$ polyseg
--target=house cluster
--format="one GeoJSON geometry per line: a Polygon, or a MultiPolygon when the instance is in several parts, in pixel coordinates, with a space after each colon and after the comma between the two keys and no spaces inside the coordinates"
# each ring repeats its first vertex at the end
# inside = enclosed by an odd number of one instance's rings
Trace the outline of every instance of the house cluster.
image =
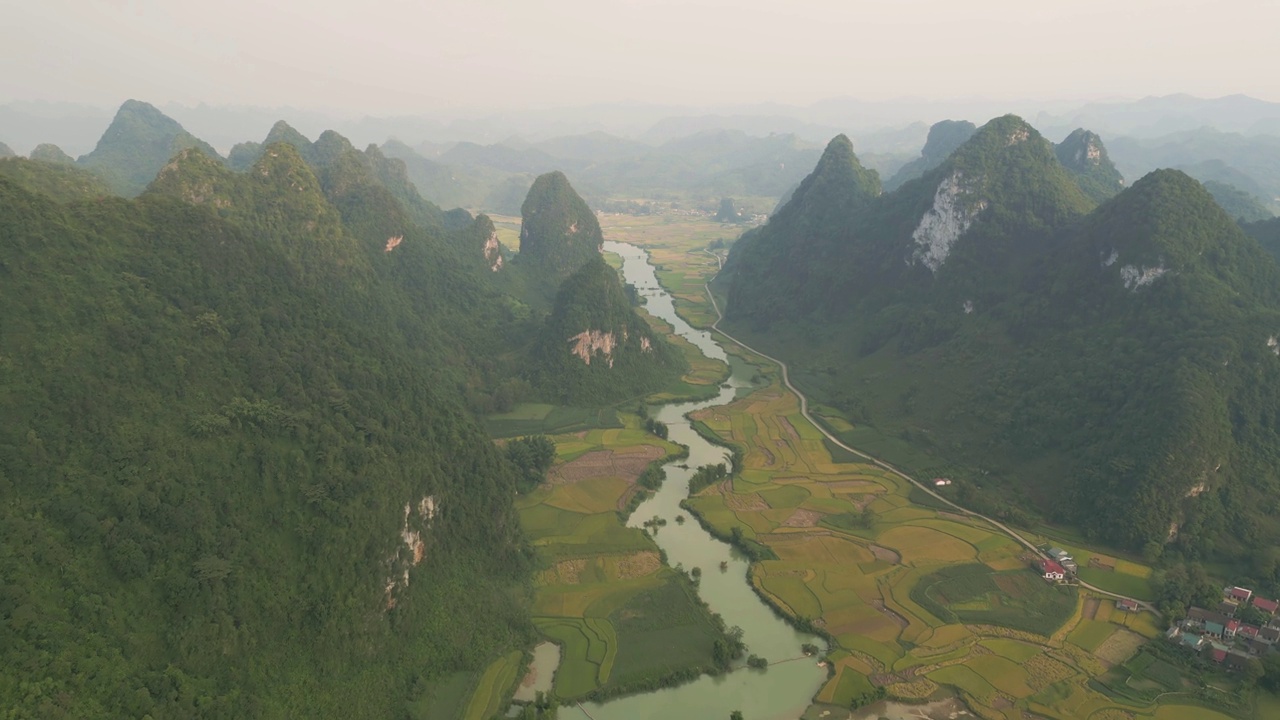
{"type": "Polygon", "coordinates": [[[1067,551],[1054,547],[1040,548],[1048,557],[1040,558],[1037,563],[1042,576],[1045,580],[1052,582],[1063,582],[1070,577],[1074,577],[1078,571],[1078,567],[1071,555],[1067,551]]]}
{"type": "Polygon", "coordinates": [[[1189,608],[1186,618],[1169,629],[1167,638],[1197,652],[1205,652],[1215,662],[1234,668],[1242,667],[1250,659],[1263,655],[1280,645],[1280,617],[1276,617],[1280,606],[1276,601],[1256,596],[1247,588],[1229,587],[1224,590],[1222,602],[1213,610],[1197,607],[1189,608]],[[1263,625],[1246,624],[1236,617],[1242,607],[1252,607],[1267,620],[1263,625]]]}

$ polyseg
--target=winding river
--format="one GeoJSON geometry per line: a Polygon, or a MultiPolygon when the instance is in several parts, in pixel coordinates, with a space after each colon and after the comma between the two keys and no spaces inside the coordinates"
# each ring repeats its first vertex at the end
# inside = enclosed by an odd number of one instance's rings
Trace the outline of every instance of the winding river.
{"type": "MultiPolygon", "coordinates": [[[[800,646],[807,641],[823,647],[823,640],[797,632],[775,615],[754,593],[747,582],[748,560],[729,546],[709,535],[691,518],[679,525],[675,516],[689,514],[678,505],[687,495],[688,480],[698,466],[727,461],[727,451],[704,440],[690,426],[684,415],[699,409],[727,404],[744,388],[750,388],[755,368],[731,361],[732,374],[715,399],[650,408],[653,416],[670,426],[670,439],[690,447],[689,458],[666,465],[667,480],[654,496],[639,506],[628,524],[638,527],[655,515],[668,521],[655,535],[656,543],[666,552],[670,565],[702,569],[699,593],[712,610],[720,614],[728,625],[742,627],[749,653],[759,655],[774,663],[765,672],[742,667],[720,677],[705,676],[686,685],[599,702],[561,709],[561,717],[600,720],[703,720],[728,718],[732,710],[742,710],[750,720],[791,720],[800,716],[828,675],[812,658],[803,658],[800,646]]],[[[675,332],[697,346],[706,356],[729,362],[727,354],[708,332],[695,329],[676,314],[671,296],[661,287],[645,250],[630,244],[606,241],[603,249],[623,257],[622,276],[645,297],[647,312],[673,325],[675,332]]]]}

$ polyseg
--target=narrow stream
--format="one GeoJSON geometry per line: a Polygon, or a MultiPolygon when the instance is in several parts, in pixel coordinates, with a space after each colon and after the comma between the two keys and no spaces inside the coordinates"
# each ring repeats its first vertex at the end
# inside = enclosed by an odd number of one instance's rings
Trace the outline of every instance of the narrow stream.
{"type": "MultiPolygon", "coordinates": [[[[727,451],[704,440],[690,426],[684,415],[694,410],[723,405],[733,400],[741,388],[749,388],[754,369],[736,362],[727,384],[714,399],[651,408],[653,416],[670,426],[670,439],[690,447],[689,458],[666,465],[667,479],[656,495],[639,506],[628,524],[638,527],[655,515],[668,521],[654,537],[672,566],[681,565],[687,570],[701,568],[700,596],[730,626],[741,626],[749,652],[775,662],[800,658],[758,671],[742,667],[720,677],[706,677],[682,686],[620,698],[600,704],[588,703],[583,706],[593,720],[727,720],[732,710],[741,710],[747,720],[791,720],[800,716],[827,676],[813,658],[803,658],[800,646],[808,641],[823,647],[823,640],[797,632],[775,615],[754,593],[747,583],[748,560],[730,546],[710,536],[678,504],[687,496],[688,480],[698,466],[727,461],[727,451]],[[683,513],[688,520],[681,526],[675,518],[683,513]]],[[[672,297],[660,285],[645,250],[629,244],[607,241],[604,249],[623,257],[622,276],[644,296],[646,310],[674,326],[676,333],[693,343],[709,357],[729,361],[724,349],[707,332],[694,329],[675,313],[672,297]]],[[[576,706],[562,709],[562,718],[585,717],[576,706]]]]}

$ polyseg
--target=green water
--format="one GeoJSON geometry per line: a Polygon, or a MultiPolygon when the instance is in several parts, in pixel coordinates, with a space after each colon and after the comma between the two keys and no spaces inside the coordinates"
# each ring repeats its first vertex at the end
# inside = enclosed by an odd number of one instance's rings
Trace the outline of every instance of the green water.
{"type": "MultiPolygon", "coordinates": [[[[670,565],[683,565],[684,569],[701,568],[700,594],[714,612],[718,612],[729,626],[741,626],[749,651],[774,663],[790,659],[761,671],[739,668],[721,677],[706,677],[682,686],[620,698],[600,704],[587,702],[582,706],[593,720],[727,720],[732,710],[741,710],[747,720],[787,720],[799,717],[828,675],[812,658],[803,658],[800,645],[807,642],[823,646],[823,640],[797,632],[775,615],[750,589],[746,576],[749,561],[726,544],[710,536],[691,518],[681,526],[675,522],[676,515],[689,514],[678,506],[687,495],[688,480],[697,466],[727,462],[727,451],[704,440],[692,430],[684,415],[694,410],[730,403],[741,388],[750,388],[751,370],[736,371],[715,399],[651,408],[652,415],[669,425],[671,439],[689,447],[690,458],[666,465],[667,479],[661,490],[637,509],[629,523],[636,527],[655,515],[669,521],[656,533],[656,543],[666,551],[670,565]]],[[[726,354],[709,333],[692,328],[676,314],[670,295],[660,287],[645,250],[626,244],[606,241],[604,249],[623,257],[623,275],[645,298],[646,311],[674,325],[676,332],[698,346],[709,357],[726,360],[726,354]]],[[[576,706],[561,710],[561,718],[587,718],[576,706]]]]}

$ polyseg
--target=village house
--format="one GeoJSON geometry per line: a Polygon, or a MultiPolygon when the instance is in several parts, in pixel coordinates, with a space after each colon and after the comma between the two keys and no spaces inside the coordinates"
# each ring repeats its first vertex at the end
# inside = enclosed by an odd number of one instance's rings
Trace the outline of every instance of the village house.
{"type": "Polygon", "coordinates": [[[1280,604],[1276,601],[1256,596],[1252,598],[1252,605],[1257,609],[1268,614],[1275,615],[1278,609],[1280,609],[1280,604]]]}
{"type": "Polygon", "coordinates": [[[1066,551],[1055,547],[1048,547],[1045,552],[1048,556],[1054,559],[1057,563],[1061,564],[1065,561],[1074,561],[1073,557],[1066,551]]]}
{"type": "Polygon", "coordinates": [[[1280,640],[1280,630],[1272,627],[1261,628],[1256,639],[1268,645],[1273,645],[1280,640]]]}
{"type": "Polygon", "coordinates": [[[1217,638],[1222,638],[1224,634],[1225,625],[1214,621],[1208,621],[1204,623],[1203,629],[1205,635],[1211,635],[1217,638]]]}
{"type": "Polygon", "coordinates": [[[1115,601],[1115,607],[1119,610],[1130,612],[1134,612],[1139,611],[1140,607],[1137,601],[1129,599],[1120,599],[1115,601]]]}
{"type": "Polygon", "coordinates": [[[1040,568],[1043,578],[1050,581],[1059,582],[1065,580],[1065,570],[1058,562],[1048,559],[1042,559],[1040,562],[1040,568]]]}
{"type": "Polygon", "coordinates": [[[1243,624],[1239,629],[1238,636],[1247,640],[1256,640],[1260,631],[1259,627],[1247,624],[1243,624]]]}
{"type": "Polygon", "coordinates": [[[1218,612],[1229,617],[1233,617],[1240,607],[1235,603],[1230,601],[1225,600],[1217,605],[1217,610],[1218,612]]]}
{"type": "Polygon", "coordinates": [[[1241,625],[1240,621],[1235,619],[1230,619],[1224,628],[1224,637],[1235,638],[1241,625]]]}
{"type": "Polygon", "coordinates": [[[1225,598],[1232,600],[1238,603],[1244,602],[1248,602],[1252,594],[1252,590],[1245,588],[1232,586],[1225,589],[1223,594],[1225,598]]]}

